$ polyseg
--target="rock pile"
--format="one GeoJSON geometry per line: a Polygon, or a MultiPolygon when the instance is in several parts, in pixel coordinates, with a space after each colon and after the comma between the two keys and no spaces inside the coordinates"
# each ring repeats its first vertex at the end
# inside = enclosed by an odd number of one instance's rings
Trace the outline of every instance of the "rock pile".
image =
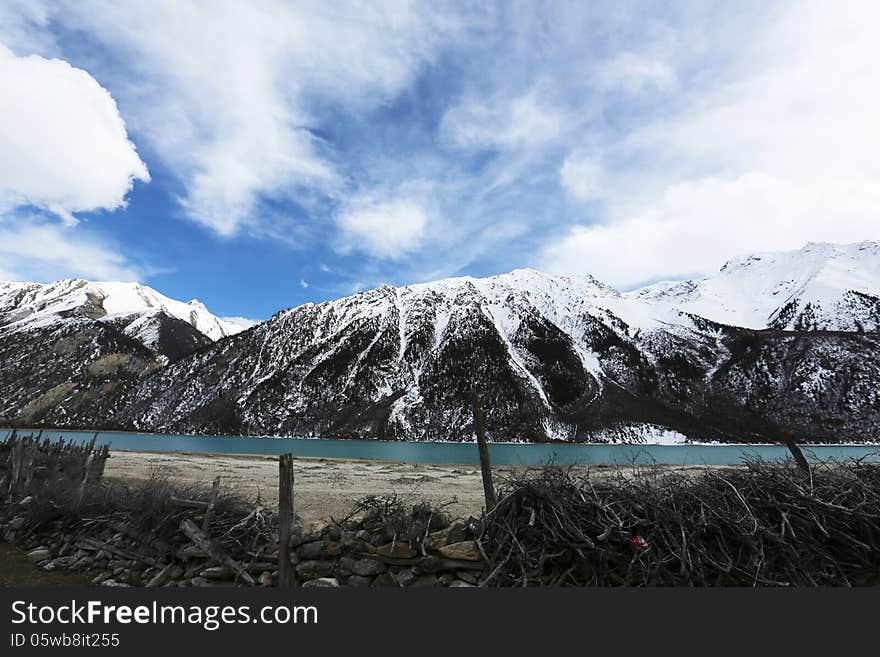
{"type": "MultiPolygon", "coordinates": [[[[291,560],[298,583],[304,587],[411,587],[470,587],[478,585],[486,570],[482,555],[465,522],[453,521],[438,513],[417,542],[402,537],[389,525],[361,519],[348,519],[342,522],[308,524],[293,528],[291,560]]],[[[26,531],[25,515],[14,515],[0,525],[0,535],[6,542],[18,544],[38,566],[48,571],[63,569],[89,574],[94,585],[113,586],[179,587],[236,586],[244,583],[241,573],[192,544],[182,532],[176,545],[168,545],[165,556],[151,556],[138,546],[143,542],[121,524],[100,526],[56,520],[38,532],[26,531]]],[[[278,553],[274,549],[238,563],[257,586],[270,587],[278,584],[278,553]]]]}

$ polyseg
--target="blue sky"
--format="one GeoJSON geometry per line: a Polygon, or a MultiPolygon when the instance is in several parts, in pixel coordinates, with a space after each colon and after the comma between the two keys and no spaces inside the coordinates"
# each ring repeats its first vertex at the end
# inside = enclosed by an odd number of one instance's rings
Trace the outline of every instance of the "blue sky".
{"type": "Polygon", "coordinates": [[[486,275],[528,266],[565,274],[591,274],[618,287],[709,273],[739,252],[799,248],[805,242],[880,239],[879,88],[874,65],[880,55],[871,27],[880,17],[876,2],[847,2],[833,8],[813,2],[381,3],[275,2],[52,2],[7,0],[0,8],[0,206],[0,278],[47,280],[70,276],[140,280],[177,299],[200,298],[215,314],[262,319],[288,306],[331,298],[384,283],[405,284],[454,275],[486,275]]]}

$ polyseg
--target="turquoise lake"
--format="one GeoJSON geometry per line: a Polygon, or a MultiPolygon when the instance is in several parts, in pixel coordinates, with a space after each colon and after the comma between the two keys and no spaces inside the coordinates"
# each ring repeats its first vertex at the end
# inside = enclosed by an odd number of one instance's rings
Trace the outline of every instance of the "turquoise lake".
{"type": "MultiPolygon", "coordinates": [[[[275,455],[290,452],[297,456],[311,457],[382,460],[399,462],[472,464],[479,462],[476,443],[408,442],[217,436],[172,435],[100,432],[97,439],[100,444],[109,443],[112,449],[133,451],[194,452],[275,455]]],[[[788,458],[789,452],[784,446],[756,444],[693,445],[522,444],[496,443],[489,446],[491,463],[502,465],[540,465],[552,462],[562,465],[614,464],[733,465],[751,457],[773,460],[788,458]]],[[[865,458],[872,461],[880,461],[880,445],[801,445],[808,459],[819,460],[865,458]]],[[[79,441],[88,441],[95,432],[61,431],[44,431],[44,436],[79,441]]]]}

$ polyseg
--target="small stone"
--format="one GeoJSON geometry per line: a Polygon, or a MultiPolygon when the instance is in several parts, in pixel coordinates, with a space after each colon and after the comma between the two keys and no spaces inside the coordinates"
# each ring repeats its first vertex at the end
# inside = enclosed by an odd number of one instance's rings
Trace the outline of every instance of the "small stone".
{"type": "Polygon", "coordinates": [[[67,556],[60,557],[54,560],[55,566],[58,568],[71,568],[75,562],[75,558],[71,555],[67,556]]]}
{"type": "Polygon", "coordinates": [[[444,573],[439,577],[439,581],[442,586],[450,586],[453,582],[457,580],[456,576],[452,573],[444,573]]]}
{"type": "Polygon", "coordinates": [[[343,557],[339,559],[339,563],[340,571],[344,574],[349,574],[353,573],[354,564],[355,560],[350,557],[343,557]]]}
{"type": "Polygon", "coordinates": [[[354,574],[362,576],[374,576],[385,572],[386,566],[382,562],[371,559],[361,559],[354,561],[352,568],[354,574]]]}
{"type": "Polygon", "coordinates": [[[475,585],[479,584],[479,578],[477,574],[471,571],[459,571],[455,573],[459,579],[470,584],[475,585]]]}
{"type": "Polygon", "coordinates": [[[274,583],[274,579],[271,572],[265,571],[259,576],[258,583],[262,586],[267,587],[271,587],[274,583]]]}
{"type": "Polygon", "coordinates": [[[304,561],[296,566],[296,572],[300,580],[304,581],[328,577],[332,576],[334,571],[335,565],[333,562],[312,560],[313,561],[304,561]]]}
{"type": "Polygon", "coordinates": [[[355,537],[359,540],[363,541],[368,542],[370,541],[371,535],[369,531],[362,529],[355,533],[355,537]]]}
{"type": "Polygon", "coordinates": [[[323,577],[305,581],[302,585],[303,588],[334,588],[339,587],[339,583],[337,579],[329,577],[323,577]]]}
{"type": "Polygon", "coordinates": [[[393,575],[400,586],[403,587],[412,586],[418,578],[413,569],[409,568],[401,571],[393,575]]]}
{"type": "Polygon", "coordinates": [[[430,533],[426,538],[424,544],[427,549],[438,549],[446,545],[464,541],[468,539],[469,537],[464,524],[459,522],[437,531],[430,533]]]}
{"type": "Polygon", "coordinates": [[[48,548],[42,546],[28,552],[27,555],[28,558],[35,562],[43,561],[51,558],[51,554],[48,548]]]}
{"type": "Polygon", "coordinates": [[[303,542],[308,542],[320,539],[322,538],[324,532],[328,525],[328,523],[323,521],[308,521],[303,524],[302,530],[303,542]]]}
{"type": "Polygon", "coordinates": [[[299,546],[297,553],[303,560],[316,560],[321,558],[325,552],[325,546],[323,541],[314,541],[306,543],[299,546]]]}
{"type": "Polygon", "coordinates": [[[351,549],[356,545],[358,540],[355,531],[346,531],[343,532],[339,541],[342,548],[347,549],[351,549]]]}
{"type": "Polygon", "coordinates": [[[95,585],[99,585],[103,581],[109,579],[112,573],[104,571],[95,576],[90,582],[95,585]]]}
{"type": "Polygon", "coordinates": [[[353,575],[346,580],[346,585],[350,587],[369,587],[372,583],[372,578],[357,575],[353,575]]]}
{"type": "Polygon", "coordinates": [[[150,588],[162,586],[171,578],[171,573],[173,565],[169,564],[162,569],[157,573],[147,582],[146,587],[150,588]]]}
{"type": "Polygon", "coordinates": [[[379,547],[376,549],[376,553],[385,557],[404,558],[413,558],[418,554],[415,550],[411,548],[407,542],[401,541],[396,541],[379,547]]]}
{"type": "Polygon", "coordinates": [[[474,588],[475,586],[474,584],[461,580],[455,580],[448,586],[451,588],[474,588]]]}
{"type": "Polygon", "coordinates": [[[450,526],[452,521],[449,515],[444,512],[433,512],[430,518],[429,525],[429,531],[441,530],[450,526]]]}
{"type": "Polygon", "coordinates": [[[303,528],[299,526],[295,526],[291,529],[290,542],[291,548],[295,548],[302,544],[304,540],[304,535],[303,528]]]}
{"type": "Polygon", "coordinates": [[[439,581],[435,576],[431,575],[422,575],[415,580],[411,585],[413,588],[428,587],[435,587],[439,586],[439,581]]]}
{"type": "Polygon", "coordinates": [[[449,544],[439,548],[439,552],[446,558],[470,561],[480,561],[482,557],[477,546],[475,541],[464,541],[456,543],[449,544]]]}
{"type": "Polygon", "coordinates": [[[385,572],[375,577],[372,582],[371,587],[394,587],[396,588],[400,586],[390,573],[385,572]]]}
{"type": "Polygon", "coordinates": [[[234,573],[230,568],[223,566],[216,566],[214,567],[207,568],[201,571],[200,576],[208,579],[217,580],[225,580],[234,578],[234,573]]]}

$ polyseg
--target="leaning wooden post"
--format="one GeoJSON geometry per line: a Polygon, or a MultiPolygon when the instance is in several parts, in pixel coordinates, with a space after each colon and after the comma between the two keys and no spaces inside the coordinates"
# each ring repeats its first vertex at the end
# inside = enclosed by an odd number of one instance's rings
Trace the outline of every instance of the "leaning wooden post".
{"type": "Polygon", "coordinates": [[[471,392],[475,432],[478,446],[485,500],[486,507],[486,511],[489,512],[496,506],[496,498],[492,476],[486,437],[484,416],[474,387],[471,392]]]}
{"type": "Polygon", "coordinates": [[[294,483],[293,464],[293,455],[289,453],[280,456],[279,461],[279,553],[278,586],[284,588],[291,587],[294,579],[291,567],[290,550],[290,542],[294,513],[293,487],[294,483]]]}
{"type": "Polygon", "coordinates": [[[803,453],[790,434],[786,432],[782,432],[782,440],[792,454],[798,467],[807,473],[810,472],[809,464],[803,453]]]}

